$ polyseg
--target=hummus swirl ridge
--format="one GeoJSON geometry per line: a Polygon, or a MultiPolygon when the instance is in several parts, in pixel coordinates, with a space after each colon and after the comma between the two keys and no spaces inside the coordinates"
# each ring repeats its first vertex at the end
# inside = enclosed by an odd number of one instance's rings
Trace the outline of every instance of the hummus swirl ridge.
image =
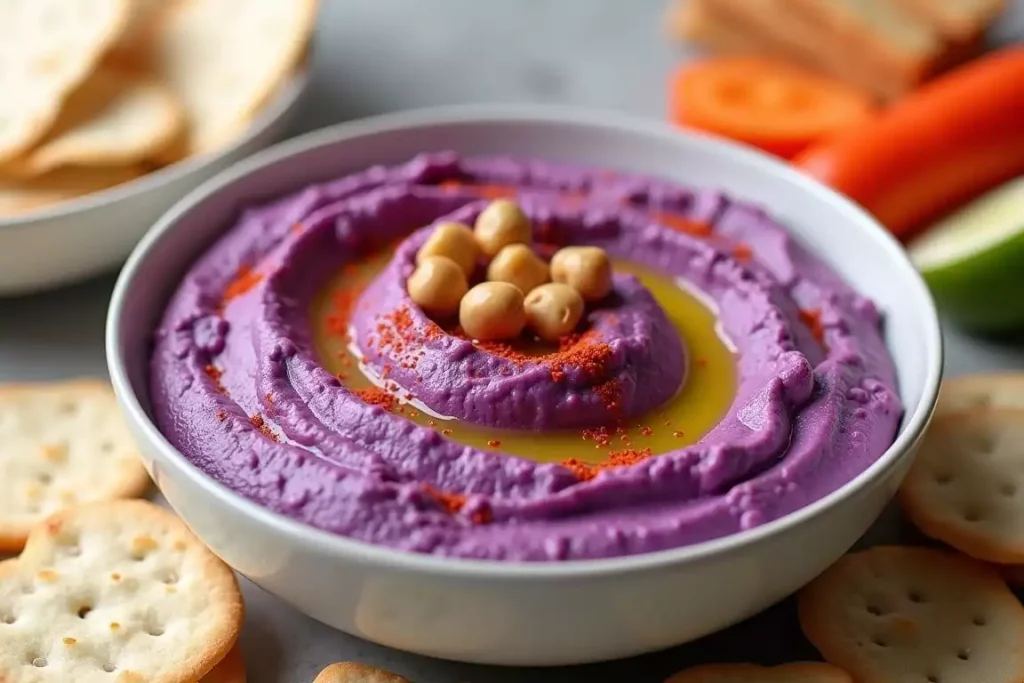
{"type": "MultiPolygon", "coordinates": [[[[877,309],[795,241],[766,212],[713,191],[694,191],[651,178],[503,158],[474,159],[433,152],[394,167],[376,167],[302,190],[275,202],[244,211],[235,225],[197,260],[175,293],[156,332],[149,376],[153,413],[160,430],[192,463],[225,485],[268,508],[324,530],[393,548],[452,557],[531,561],[599,558],[662,550],[734,533],[783,516],[837,489],[875,461],[893,441],[902,411],[877,309]],[[715,303],[722,332],[736,345],[739,380],[735,399],[722,421],[695,444],[581,481],[568,468],[465,446],[360,399],[320,364],[312,342],[307,310],[312,297],[332,273],[373,245],[405,238],[394,259],[358,302],[351,321],[358,341],[382,314],[405,305],[404,280],[425,227],[442,219],[471,220],[483,205],[471,185],[509,185],[548,243],[601,245],[613,257],[634,261],[687,282],[715,303]],[[711,227],[707,236],[674,229],[672,216],[711,227]],[[459,506],[445,506],[446,496],[458,496],[459,506]]],[[[528,366],[507,383],[489,373],[499,361],[464,340],[442,335],[424,346],[427,371],[419,387],[398,369],[389,377],[440,412],[491,426],[542,428],[582,424],[594,418],[585,379],[573,378],[564,386],[543,377],[530,382],[528,366]],[[450,368],[481,370],[474,385],[450,368]],[[565,386],[580,388],[571,402],[565,386]]],[[[611,371],[623,381],[629,414],[639,414],[673,394],[685,376],[685,350],[655,303],[633,277],[616,276],[614,316],[593,312],[595,330],[617,344],[611,371]]],[[[361,349],[377,368],[393,359],[387,347],[361,349]]],[[[431,325],[420,313],[413,324],[431,325]]]]}

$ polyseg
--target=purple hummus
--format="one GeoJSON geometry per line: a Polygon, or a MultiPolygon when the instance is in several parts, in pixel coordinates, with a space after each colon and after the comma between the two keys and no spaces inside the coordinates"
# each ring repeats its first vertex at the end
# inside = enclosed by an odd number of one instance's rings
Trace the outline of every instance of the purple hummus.
{"type": "Polygon", "coordinates": [[[236,225],[204,253],[185,276],[156,332],[150,377],[154,417],[162,432],[195,466],[250,500],[315,527],[370,543],[440,556],[515,561],[547,561],[620,556],[677,547],[751,528],[790,513],[839,488],[878,459],[893,441],[901,415],[892,361],[883,344],[879,311],[803,248],[760,208],[737,202],[715,191],[695,191],[652,178],[504,158],[477,159],[436,152],[395,167],[374,167],[243,212],[236,225]],[[615,259],[629,260],[684,281],[716,305],[720,329],[736,347],[737,392],[725,417],[696,443],[583,479],[564,466],[473,448],[362,400],[325,368],[313,346],[309,303],[332,275],[376,246],[401,240],[393,259],[361,295],[350,316],[354,339],[377,338],[361,350],[364,362],[436,413],[481,426],[536,431],[601,425],[614,415],[641,416],[675,394],[687,378],[688,352],[656,300],[634,276],[616,273],[611,304],[588,313],[587,334],[608,348],[600,381],[614,381],[618,392],[611,407],[591,372],[569,366],[556,377],[540,362],[516,362],[438,329],[410,300],[405,287],[418,248],[440,221],[471,222],[486,204],[475,186],[508,186],[545,243],[600,245],[615,259]],[[710,228],[706,235],[675,229],[666,216],[710,228]],[[393,340],[398,328],[422,331],[414,347],[393,340]],[[462,502],[455,508],[443,502],[455,496],[462,502]]]}

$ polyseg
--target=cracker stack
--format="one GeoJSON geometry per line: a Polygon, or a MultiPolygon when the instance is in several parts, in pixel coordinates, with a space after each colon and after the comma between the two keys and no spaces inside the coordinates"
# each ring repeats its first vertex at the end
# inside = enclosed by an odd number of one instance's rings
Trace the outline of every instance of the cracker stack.
{"type": "Polygon", "coordinates": [[[789,60],[864,89],[884,100],[896,98],[932,75],[973,55],[986,29],[1005,6],[1007,0],[675,0],[669,15],[669,31],[674,37],[700,44],[715,52],[763,56],[789,60]]]}
{"type": "Polygon", "coordinates": [[[116,185],[188,156],[213,152],[236,140],[302,62],[315,20],[317,0],[7,0],[0,5],[0,170],[0,217],[29,211],[116,185]]]}

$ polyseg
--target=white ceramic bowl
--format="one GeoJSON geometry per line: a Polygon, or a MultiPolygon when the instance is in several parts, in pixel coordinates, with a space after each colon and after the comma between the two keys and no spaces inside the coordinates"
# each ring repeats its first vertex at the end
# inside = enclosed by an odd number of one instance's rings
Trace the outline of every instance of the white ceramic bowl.
{"type": "Polygon", "coordinates": [[[146,175],[136,180],[29,214],[0,218],[0,296],[19,295],[63,285],[111,270],[122,262],[141,237],[176,201],[214,175],[280,138],[293,118],[309,79],[308,71],[302,68],[252,122],[248,130],[232,144],[217,152],[189,159],[146,175]]]}
{"type": "Polygon", "coordinates": [[[113,383],[155,482],[178,513],[213,550],[239,572],[312,617],[347,632],[395,648],[456,660],[509,665],[558,665],[621,657],[681,644],[746,618],[798,589],[843,554],[871,524],[898,487],[934,408],[941,372],[941,336],[932,300],[898,244],[855,205],[770,158],[728,143],[614,115],[560,109],[461,107],[401,113],[332,127],[283,143],[233,167],[186,197],[159,222],[130,256],[114,291],[107,328],[107,354],[113,383]],[[695,186],[715,186],[767,206],[857,289],[875,299],[887,315],[886,339],[896,363],[906,417],[896,442],[871,468],[837,492],[785,518],[739,534],[690,547],[618,559],[526,564],[454,560],[394,551],[335,536],[281,517],[239,496],[196,469],[166,441],[150,419],[147,386],[148,338],[179,279],[197,256],[229,226],[241,205],[378,163],[400,162],[421,151],[443,149],[470,154],[515,154],[658,174],[695,186]]]}

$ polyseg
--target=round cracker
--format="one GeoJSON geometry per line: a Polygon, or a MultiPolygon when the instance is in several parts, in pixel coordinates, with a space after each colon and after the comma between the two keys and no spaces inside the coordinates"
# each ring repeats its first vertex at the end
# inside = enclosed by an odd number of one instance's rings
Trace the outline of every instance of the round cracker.
{"type": "Polygon", "coordinates": [[[315,23],[317,0],[182,0],[160,16],[155,42],[154,69],[175,93],[184,106],[189,127],[186,154],[206,153],[228,144],[245,130],[254,116],[290,76],[304,53],[315,23]]]}
{"type": "Polygon", "coordinates": [[[227,656],[220,662],[208,673],[200,679],[199,683],[246,683],[246,675],[244,663],[240,650],[237,644],[229,651],[227,656]]]}
{"type": "Polygon", "coordinates": [[[408,679],[388,671],[364,664],[352,662],[340,662],[329,665],[321,671],[313,683],[410,683],[408,679]]]}
{"type": "Polygon", "coordinates": [[[33,527],[54,512],[66,506],[83,502],[140,496],[148,489],[149,479],[108,384],[99,381],[82,380],[73,382],[0,386],[0,509],[0,551],[20,550],[33,527]]]}
{"type": "Polygon", "coordinates": [[[936,412],[937,417],[966,410],[1017,409],[1024,410],[1024,373],[988,373],[961,375],[943,380],[936,412]]]}
{"type": "Polygon", "coordinates": [[[802,630],[827,661],[850,673],[858,683],[1019,683],[1024,677],[1024,609],[994,569],[984,564],[952,552],[912,547],[879,547],[845,556],[800,593],[799,613],[802,630]]]}
{"type": "Polygon", "coordinates": [[[1024,456],[1024,412],[1012,410],[989,410],[981,409],[946,414],[934,420],[921,445],[920,450],[899,492],[899,500],[908,518],[924,533],[978,559],[1005,564],[1024,563],[1024,456]]]}
{"type": "Polygon", "coordinates": [[[853,679],[845,672],[829,664],[814,662],[802,662],[770,667],[747,664],[716,664],[700,666],[680,672],[667,679],[665,683],[853,683],[853,679]]]}
{"type": "Polygon", "coordinates": [[[44,135],[56,119],[66,96],[87,77],[106,50],[117,40],[128,19],[128,0],[5,0],[0,6],[0,104],[0,162],[19,156],[44,135]]]}
{"type": "Polygon", "coordinates": [[[60,116],[47,136],[26,155],[5,165],[4,173],[17,177],[33,177],[64,166],[124,166],[145,161],[170,145],[183,130],[185,123],[183,110],[172,92],[158,81],[126,69],[105,65],[98,70],[68,99],[60,116]]]}
{"type": "Polygon", "coordinates": [[[0,217],[20,215],[46,208],[70,200],[105,190],[138,178],[146,172],[143,166],[129,166],[123,167],[113,166],[111,167],[65,167],[35,178],[17,180],[11,179],[0,181],[0,217]]]}
{"type": "Polygon", "coordinates": [[[243,620],[243,602],[233,572],[211,552],[172,513],[144,500],[125,500],[77,506],[54,515],[33,530],[20,558],[0,566],[0,679],[8,683],[112,682],[189,683],[201,679],[228,655],[236,641],[243,620]]]}

